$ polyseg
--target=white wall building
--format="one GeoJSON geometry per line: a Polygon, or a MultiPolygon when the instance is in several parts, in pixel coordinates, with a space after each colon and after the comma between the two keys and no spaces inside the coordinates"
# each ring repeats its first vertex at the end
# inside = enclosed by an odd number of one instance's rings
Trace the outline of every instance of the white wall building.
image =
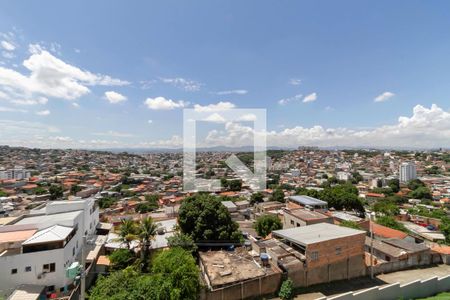
{"type": "Polygon", "coordinates": [[[404,162],[400,165],[399,174],[399,179],[401,183],[405,183],[411,180],[416,179],[417,179],[416,167],[414,162],[404,162]]]}
{"type": "Polygon", "coordinates": [[[0,170],[0,180],[9,180],[14,179],[18,180],[27,179],[31,177],[31,172],[27,170],[26,171],[23,167],[17,166],[15,166],[14,169],[2,170],[0,170]]]}
{"type": "Polygon", "coordinates": [[[80,261],[83,242],[83,236],[93,236],[99,221],[99,211],[94,198],[81,200],[67,201],[56,201],[48,203],[44,208],[35,210],[19,219],[12,224],[0,227],[0,295],[7,296],[13,292],[19,285],[28,284],[43,286],[49,291],[61,291],[74,281],[66,277],[66,270],[74,261],[80,261]]]}

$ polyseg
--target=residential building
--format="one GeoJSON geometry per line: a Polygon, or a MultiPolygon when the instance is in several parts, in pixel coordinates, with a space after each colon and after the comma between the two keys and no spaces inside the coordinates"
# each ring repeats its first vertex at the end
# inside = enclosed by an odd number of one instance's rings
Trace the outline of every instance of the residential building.
{"type": "Polygon", "coordinates": [[[332,217],[319,212],[302,208],[296,209],[284,209],[284,222],[283,227],[284,229],[289,228],[305,226],[320,223],[324,223],[322,222],[333,224],[333,219],[332,217]]]}
{"type": "Polygon", "coordinates": [[[417,179],[417,175],[416,166],[414,162],[403,162],[400,166],[399,174],[399,179],[401,183],[406,183],[410,181],[411,180],[417,179]]]}
{"type": "Polygon", "coordinates": [[[59,201],[50,202],[43,207],[32,211],[29,215],[24,215],[13,222],[0,228],[0,295],[7,296],[20,286],[26,284],[45,286],[47,292],[65,292],[73,283],[73,279],[66,278],[66,270],[73,262],[80,261],[84,237],[90,240],[94,237],[99,219],[99,211],[94,199],[85,199],[87,200],[59,201]]]}

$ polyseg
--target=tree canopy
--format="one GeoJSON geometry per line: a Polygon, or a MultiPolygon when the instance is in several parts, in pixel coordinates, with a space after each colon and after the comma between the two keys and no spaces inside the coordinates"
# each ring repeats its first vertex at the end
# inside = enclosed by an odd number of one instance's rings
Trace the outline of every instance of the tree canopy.
{"type": "Polygon", "coordinates": [[[260,217],[256,221],[255,225],[255,229],[257,232],[261,237],[265,237],[271,233],[272,231],[282,229],[283,226],[278,216],[274,215],[264,215],[260,217]]]}
{"type": "Polygon", "coordinates": [[[100,276],[95,285],[90,291],[89,300],[99,300],[110,299],[115,300],[154,299],[167,300],[198,299],[200,289],[199,272],[194,259],[190,253],[180,248],[173,248],[166,251],[162,251],[153,259],[151,271],[149,274],[138,272],[135,268],[131,267],[119,271],[113,272],[108,276],[100,276]]]}
{"type": "Polygon", "coordinates": [[[186,198],[181,205],[179,212],[179,225],[182,232],[191,236],[194,241],[212,241],[216,240],[227,241],[240,241],[242,236],[238,228],[238,224],[232,220],[230,214],[226,208],[217,197],[206,194],[197,194],[197,195],[186,198]]]}

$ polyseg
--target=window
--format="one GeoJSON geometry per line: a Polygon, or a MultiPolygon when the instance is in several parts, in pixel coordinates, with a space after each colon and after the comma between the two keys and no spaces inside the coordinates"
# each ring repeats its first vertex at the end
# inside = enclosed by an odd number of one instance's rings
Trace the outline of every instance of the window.
{"type": "Polygon", "coordinates": [[[297,227],[300,227],[300,223],[297,223],[297,227]]]}
{"type": "Polygon", "coordinates": [[[337,247],[335,248],[336,254],[336,255],[340,255],[342,251],[341,247],[337,247]]]}
{"type": "Polygon", "coordinates": [[[318,251],[315,251],[311,252],[311,260],[317,260],[318,259],[318,255],[319,255],[318,251]]]}
{"type": "Polygon", "coordinates": [[[32,269],[31,266],[26,266],[25,268],[25,272],[31,272],[32,269]]]}
{"type": "Polygon", "coordinates": [[[15,268],[13,269],[11,269],[11,274],[17,274],[17,269],[15,268]]]}
{"type": "Polygon", "coordinates": [[[292,220],[290,221],[291,225],[294,225],[294,221],[292,220]]]}
{"type": "Polygon", "coordinates": [[[48,264],[44,264],[43,267],[43,272],[55,272],[55,263],[52,263],[48,264]]]}
{"type": "Polygon", "coordinates": [[[72,252],[73,256],[75,256],[75,247],[73,247],[73,251],[72,252]]]}

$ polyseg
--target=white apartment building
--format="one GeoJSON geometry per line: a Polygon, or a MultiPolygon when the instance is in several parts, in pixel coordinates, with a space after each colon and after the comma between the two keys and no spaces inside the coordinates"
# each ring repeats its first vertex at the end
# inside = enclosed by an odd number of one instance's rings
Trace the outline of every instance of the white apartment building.
{"type": "Polygon", "coordinates": [[[404,162],[400,165],[399,174],[399,179],[401,183],[405,183],[411,180],[416,179],[417,179],[416,167],[414,162],[404,162]]]}
{"type": "Polygon", "coordinates": [[[0,170],[0,180],[9,180],[14,179],[18,180],[27,179],[31,177],[31,172],[27,170],[26,171],[23,167],[15,166],[14,169],[2,170],[0,170]]]}
{"type": "Polygon", "coordinates": [[[0,296],[8,297],[18,286],[26,284],[45,287],[47,291],[62,291],[72,284],[73,280],[66,277],[66,269],[75,261],[80,261],[84,235],[91,237],[95,234],[96,227],[99,222],[99,211],[94,198],[81,200],[49,202],[44,208],[31,211],[30,215],[24,215],[10,225],[0,226],[0,296]]]}

